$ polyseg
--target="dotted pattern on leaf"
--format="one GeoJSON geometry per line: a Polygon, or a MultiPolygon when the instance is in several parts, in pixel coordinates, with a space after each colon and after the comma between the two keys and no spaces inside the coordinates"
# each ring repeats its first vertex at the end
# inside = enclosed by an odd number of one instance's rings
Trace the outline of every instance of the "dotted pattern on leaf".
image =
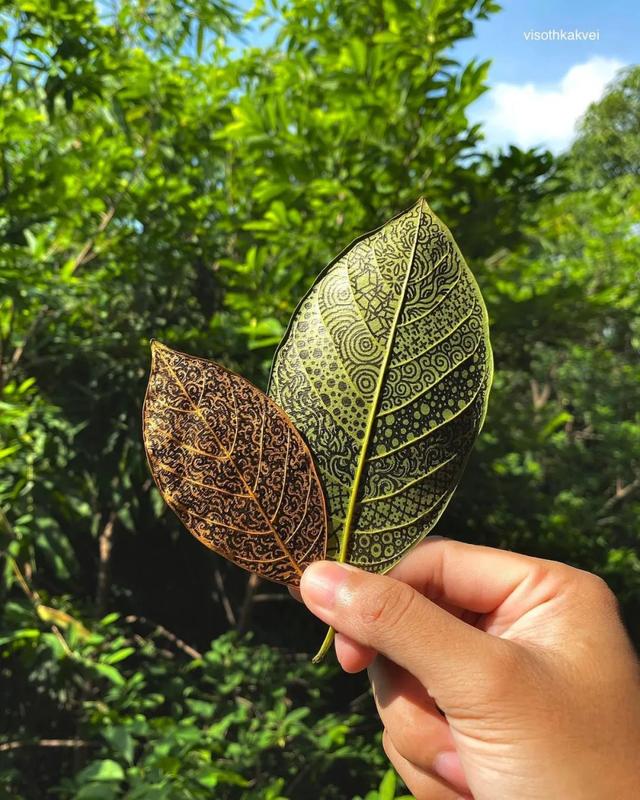
{"type": "Polygon", "coordinates": [[[269,394],[285,409],[312,448],[326,489],[330,515],[329,553],[372,571],[387,571],[435,525],[452,496],[485,415],[492,374],[492,362],[486,310],[476,283],[447,229],[422,200],[378,230],[361,237],[326,268],[297,309],[274,359],[269,394]]]}
{"type": "Polygon", "coordinates": [[[204,544],[248,571],[280,583],[296,586],[306,565],[326,556],[327,522],[323,492],[309,450],[297,430],[273,401],[246,380],[211,361],[183,354],[153,341],[151,372],[144,405],[143,434],[150,468],[162,496],[190,532],[204,544]]]}

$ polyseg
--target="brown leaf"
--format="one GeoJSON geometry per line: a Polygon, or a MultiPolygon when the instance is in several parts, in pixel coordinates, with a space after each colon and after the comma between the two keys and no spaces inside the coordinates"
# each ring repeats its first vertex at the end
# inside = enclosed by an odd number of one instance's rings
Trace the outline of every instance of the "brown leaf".
{"type": "Polygon", "coordinates": [[[240,376],[211,361],[183,354],[154,341],[152,345],[152,367],[143,410],[143,434],[149,465],[162,496],[190,532],[204,544],[236,564],[269,580],[296,586],[306,565],[325,556],[328,528],[323,491],[308,447],[288,417],[270,398],[240,376]]]}

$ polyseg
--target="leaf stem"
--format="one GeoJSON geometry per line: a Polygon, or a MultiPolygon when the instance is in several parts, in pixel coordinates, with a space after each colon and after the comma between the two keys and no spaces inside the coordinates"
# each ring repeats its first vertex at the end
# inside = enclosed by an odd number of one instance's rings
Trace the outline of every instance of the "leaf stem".
{"type": "Polygon", "coordinates": [[[325,657],[329,651],[334,641],[335,631],[333,627],[330,627],[320,648],[312,660],[312,663],[320,663],[325,657]]]}

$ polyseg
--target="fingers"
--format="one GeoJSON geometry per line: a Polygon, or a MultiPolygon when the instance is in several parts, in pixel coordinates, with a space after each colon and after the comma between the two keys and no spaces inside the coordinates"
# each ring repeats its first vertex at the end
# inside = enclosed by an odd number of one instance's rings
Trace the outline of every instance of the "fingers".
{"type": "Polygon", "coordinates": [[[406,784],[415,800],[466,800],[467,796],[449,786],[445,780],[430,772],[421,769],[409,761],[398,751],[386,730],[383,733],[383,746],[386,754],[394,767],[406,784]]]}
{"type": "Polygon", "coordinates": [[[461,792],[468,792],[468,785],[455,751],[455,744],[446,719],[438,710],[433,700],[416,678],[384,657],[378,656],[368,669],[376,703],[384,728],[397,751],[408,761],[421,770],[439,775],[461,792]],[[446,775],[438,770],[443,763],[447,769],[446,775]],[[452,755],[455,763],[450,764],[452,755]]]}
{"type": "Polygon", "coordinates": [[[467,797],[466,792],[469,792],[468,783],[459,757],[457,751],[444,751],[436,756],[433,766],[434,770],[438,776],[442,778],[455,788],[459,787],[465,791],[464,797],[467,797]]]}
{"type": "MultiPolygon", "coordinates": [[[[520,603],[523,595],[528,595],[529,606],[544,600],[540,592],[530,592],[532,582],[544,583],[543,594],[553,593],[553,584],[566,579],[568,568],[564,565],[500,550],[432,537],[417,547],[392,570],[391,577],[406,583],[447,611],[474,626],[484,614],[490,623],[489,615],[509,599],[511,605],[522,611],[520,603]]],[[[349,642],[336,638],[336,651],[340,661],[347,672],[355,672],[367,666],[372,657],[372,650],[357,643],[352,638],[349,642]]],[[[301,600],[300,590],[290,590],[293,597],[301,600]]],[[[499,629],[494,625],[491,632],[500,633],[499,629]]],[[[486,630],[489,624],[480,626],[486,630]]]]}
{"type": "Polygon", "coordinates": [[[349,673],[356,673],[368,667],[375,657],[376,653],[372,648],[361,645],[357,642],[345,635],[340,633],[336,633],[335,640],[335,649],[337,658],[343,669],[349,673]]]}
{"type": "Polygon", "coordinates": [[[430,769],[436,756],[442,751],[454,749],[454,743],[446,720],[439,712],[433,700],[417,679],[405,670],[382,656],[378,656],[368,669],[377,708],[384,727],[392,739],[396,747],[403,756],[420,768],[430,769]]]}
{"type": "Polygon", "coordinates": [[[427,597],[441,605],[447,604],[481,614],[491,613],[526,581],[533,571],[538,572],[542,569],[553,570],[567,570],[563,565],[510,552],[446,539],[435,539],[431,541],[427,538],[393,569],[390,574],[395,578],[408,584],[427,597]]]}
{"type": "Polygon", "coordinates": [[[488,670],[498,656],[499,640],[480,631],[456,618],[421,595],[406,584],[387,576],[371,574],[333,562],[316,562],[305,570],[301,583],[302,600],[314,614],[343,634],[362,645],[376,650],[407,670],[425,684],[443,709],[448,695],[456,694],[455,702],[460,701],[460,694],[482,669],[488,670]]]}

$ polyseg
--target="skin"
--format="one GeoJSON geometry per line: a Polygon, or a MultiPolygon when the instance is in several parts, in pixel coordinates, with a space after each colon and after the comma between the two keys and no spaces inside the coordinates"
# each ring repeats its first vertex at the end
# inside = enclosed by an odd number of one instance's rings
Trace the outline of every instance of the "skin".
{"type": "Polygon", "coordinates": [[[601,578],[559,563],[443,539],[431,539],[417,547],[386,577],[332,562],[318,562],[307,568],[301,581],[301,597],[311,612],[336,629],[336,653],[343,668],[350,673],[367,668],[384,731],[383,740],[386,754],[417,800],[512,800],[596,800],[640,797],[640,668],[622,623],[615,598],[601,578]]]}

